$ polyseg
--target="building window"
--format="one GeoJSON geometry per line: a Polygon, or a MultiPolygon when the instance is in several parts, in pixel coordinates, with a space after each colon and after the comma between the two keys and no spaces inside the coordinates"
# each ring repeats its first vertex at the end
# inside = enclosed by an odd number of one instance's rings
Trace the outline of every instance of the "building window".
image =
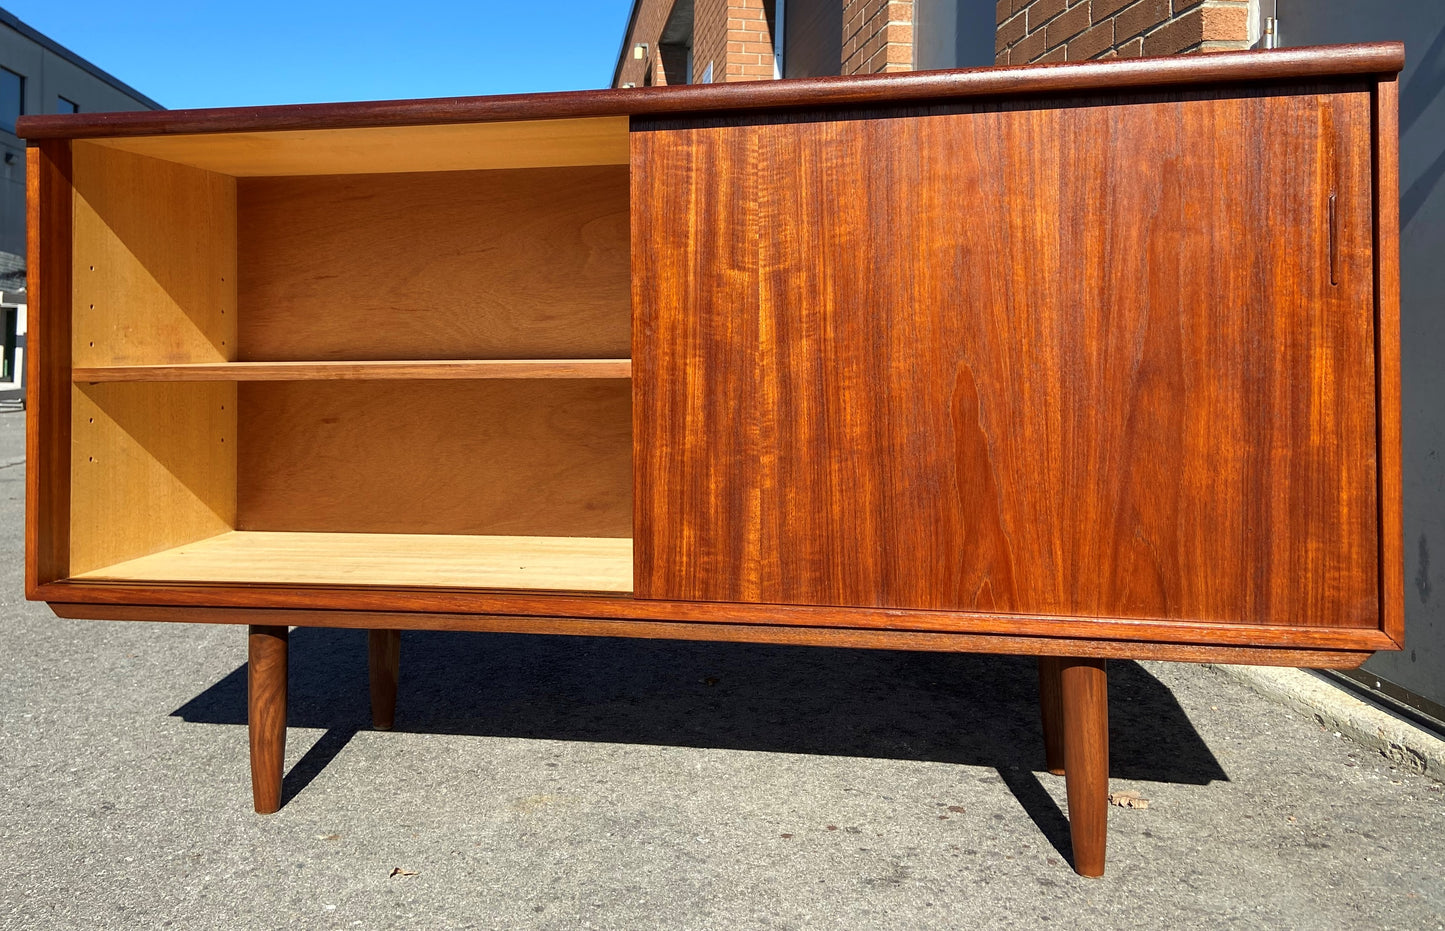
{"type": "Polygon", "coordinates": [[[0,129],[13,133],[15,129],[15,124],[19,116],[24,113],[24,78],[20,75],[0,67],[0,129]]]}
{"type": "Polygon", "coordinates": [[[783,36],[779,31],[779,24],[777,14],[778,0],[763,0],[763,8],[769,39],[773,47],[772,63],[773,67],[773,79],[783,78],[783,36]]]}
{"type": "Polygon", "coordinates": [[[913,62],[916,70],[990,67],[996,64],[995,32],[996,5],[983,0],[919,0],[914,5],[914,35],[913,62]]]}
{"type": "Polygon", "coordinates": [[[782,77],[791,78],[837,75],[841,73],[844,4],[833,0],[787,0],[783,5],[781,37],[782,41],[782,77]]]}
{"type": "Polygon", "coordinates": [[[676,0],[659,36],[657,47],[665,84],[672,85],[693,83],[692,54],[694,32],[693,17],[694,0],[676,0]]]}
{"type": "Polygon", "coordinates": [[[80,109],[79,104],[63,96],[57,96],[56,105],[56,112],[63,114],[79,113],[80,109]]]}

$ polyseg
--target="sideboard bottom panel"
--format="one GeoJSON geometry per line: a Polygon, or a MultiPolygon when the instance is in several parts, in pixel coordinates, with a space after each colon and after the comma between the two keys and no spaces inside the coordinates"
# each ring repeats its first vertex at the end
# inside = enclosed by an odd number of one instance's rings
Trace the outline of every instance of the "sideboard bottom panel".
{"type": "Polygon", "coordinates": [[[1356,668],[1378,649],[1296,649],[1073,638],[730,623],[448,614],[207,608],[55,603],[49,605],[59,617],[95,620],[121,620],[394,630],[412,629],[554,635],[618,637],[833,647],[1050,656],[1066,656],[1326,668],[1356,668]]]}

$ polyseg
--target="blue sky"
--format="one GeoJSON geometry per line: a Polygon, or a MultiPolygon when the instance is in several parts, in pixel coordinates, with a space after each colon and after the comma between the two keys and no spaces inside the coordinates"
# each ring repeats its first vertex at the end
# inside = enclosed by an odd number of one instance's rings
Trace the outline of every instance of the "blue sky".
{"type": "Polygon", "coordinates": [[[0,4],[21,20],[169,108],[258,105],[345,100],[435,97],[607,87],[630,9],[630,0],[521,0],[458,2],[411,0],[401,3],[255,0],[221,3],[201,0],[0,0],[0,4]]]}

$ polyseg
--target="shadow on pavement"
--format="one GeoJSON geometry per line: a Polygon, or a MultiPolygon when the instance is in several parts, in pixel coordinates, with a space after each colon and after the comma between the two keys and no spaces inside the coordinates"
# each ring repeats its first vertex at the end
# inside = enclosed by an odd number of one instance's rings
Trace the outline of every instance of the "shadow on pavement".
{"type": "MultiPolygon", "coordinates": [[[[994,768],[1046,836],[1063,851],[1068,849],[1066,820],[1034,774],[1044,766],[1038,715],[1036,662],[1022,657],[580,637],[407,631],[403,633],[397,729],[411,732],[763,751],[955,763],[994,768]]],[[[288,725],[327,730],[286,776],[283,799],[288,801],[314,779],[358,731],[369,727],[366,633],[358,630],[299,628],[291,633],[288,725]]],[[[1228,777],[1167,688],[1135,662],[1116,661],[1109,664],[1111,777],[1201,785],[1228,777]]],[[[236,725],[246,722],[246,672],[244,664],[174,712],[187,722],[236,725]]],[[[245,650],[244,630],[237,631],[237,653],[245,650]]]]}

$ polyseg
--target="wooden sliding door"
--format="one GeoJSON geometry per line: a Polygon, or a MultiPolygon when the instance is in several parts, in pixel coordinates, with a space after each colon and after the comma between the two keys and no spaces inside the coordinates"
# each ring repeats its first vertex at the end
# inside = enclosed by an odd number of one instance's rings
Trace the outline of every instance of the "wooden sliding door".
{"type": "Polygon", "coordinates": [[[1370,92],[1365,84],[1250,92],[1209,92],[866,112],[634,122],[632,168],[636,595],[643,598],[942,609],[1373,628],[1380,620],[1370,92]]]}

